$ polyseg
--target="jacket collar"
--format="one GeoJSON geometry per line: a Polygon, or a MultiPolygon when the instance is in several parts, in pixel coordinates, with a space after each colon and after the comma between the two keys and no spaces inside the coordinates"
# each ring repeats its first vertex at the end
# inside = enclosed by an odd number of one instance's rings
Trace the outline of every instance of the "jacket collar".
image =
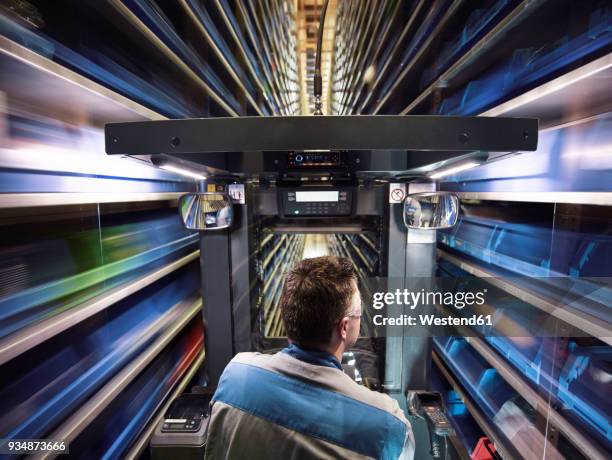
{"type": "Polygon", "coordinates": [[[316,365],[336,368],[342,371],[342,366],[335,356],[325,351],[312,349],[306,349],[297,345],[297,344],[292,343],[281,351],[301,361],[316,365]]]}

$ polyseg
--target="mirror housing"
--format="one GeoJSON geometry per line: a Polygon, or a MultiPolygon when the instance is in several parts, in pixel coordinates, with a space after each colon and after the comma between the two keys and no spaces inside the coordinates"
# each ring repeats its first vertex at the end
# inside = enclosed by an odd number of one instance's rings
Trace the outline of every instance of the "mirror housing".
{"type": "Polygon", "coordinates": [[[205,231],[224,229],[230,227],[233,221],[233,208],[231,200],[228,196],[222,193],[212,192],[195,193],[187,194],[180,197],[178,205],[183,224],[187,229],[205,231]]]}
{"type": "Polygon", "coordinates": [[[403,217],[405,226],[409,229],[421,229],[436,230],[450,228],[454,226],[458,220],[459,210],[459,200],[457,195],[447,192],[424,192],[409,195],[405,198],[403,206],[403,217]]]}

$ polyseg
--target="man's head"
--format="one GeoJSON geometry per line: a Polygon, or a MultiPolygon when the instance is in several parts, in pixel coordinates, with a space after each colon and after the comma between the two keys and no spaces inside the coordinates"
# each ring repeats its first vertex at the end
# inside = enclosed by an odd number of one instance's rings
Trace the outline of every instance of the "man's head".
{"type": "Polygon", "coordinates": [[[280,301],[283,322],[288,338],[292,341],[303,346],[342,352],[354,345],[359,333],[361,310],[361,301],[357,281],[357,274],[351,261],[345,258],[333,256],[326,256],[309,259],[305,259],[295,264],[285,281],[280,301]]]}

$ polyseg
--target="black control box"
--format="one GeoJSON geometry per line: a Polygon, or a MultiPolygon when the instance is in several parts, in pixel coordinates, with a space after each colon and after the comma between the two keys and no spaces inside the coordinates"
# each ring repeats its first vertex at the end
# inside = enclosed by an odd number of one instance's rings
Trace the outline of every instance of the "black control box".
{"type": "Polygon", "coordinates": [[[201,460],[204,456],[208,423],[210,419],[210,404],[212,393],[188,393],[181,395],[174,400],[164,415],[164,417],[158,425],[150,441],[150,454],[151,460],[171,460],[179,458],[189,460],[201,460]]]}
{"type": "Polygon", "coordinates": [[[284,217],[298,218],[303,217],[319,217],[352,216],[354,208],[354,198],[355,190],[350,188],[307,186],[306,187],[286,188],[279,189],[279,201],[281,205],[281,210],[284,217]]]}

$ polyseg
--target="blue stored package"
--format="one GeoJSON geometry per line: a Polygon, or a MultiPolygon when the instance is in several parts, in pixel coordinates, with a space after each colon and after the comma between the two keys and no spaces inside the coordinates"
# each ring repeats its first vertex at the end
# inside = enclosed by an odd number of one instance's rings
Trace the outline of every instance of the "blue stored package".
{"type": "Polygon", "coordinates": [[[586,423],[591,432],[606,441],[608,446],[612,446],[612,403],[608,397],[612,392],[612,351],[610,347],[604,346],[593,346],[581,347],[575,342],[571,342],[568,347],[569,354],[561,371],[558,382],[557,397],[563,404],[565,409],[586,423]]]}
{"type": "Polygon", "coordinates": [[[515,396],[515,392],[501,377],[495,369],[491,368],[488,364],[469,344],[463,337],[435,337],[434,342],[436,350],[444,360],[447,366],[451,368],[461,383],[465,386],[487,416],[493,418],[500,410],[506,401],[515,396]]]}

